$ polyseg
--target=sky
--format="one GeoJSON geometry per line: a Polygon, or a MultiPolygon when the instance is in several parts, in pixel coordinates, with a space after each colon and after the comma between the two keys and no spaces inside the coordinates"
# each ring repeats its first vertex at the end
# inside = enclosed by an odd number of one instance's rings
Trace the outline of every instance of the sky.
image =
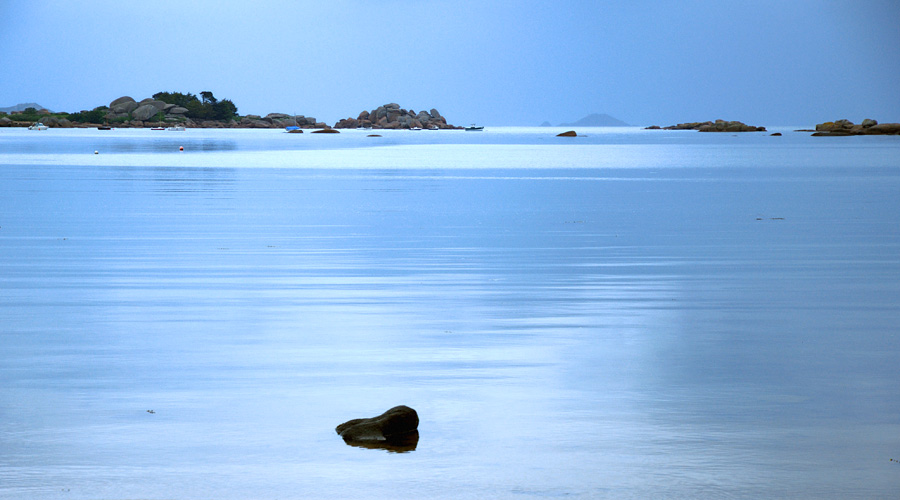
{"type": "Polygon", "coordinates": [[[844,118],[859,123],[865,118],[900,123],[900,0],[656,1],[405,0],[243,1],[0,0],[0,108],[31,101],[53,110],[73,112],[102,105],[124,95],[140,100],[160,91],[194,93],[211,90],[218,99],[232,99],[241,115],[279,112],[311,116],[330,124],[393,101],[410,110],[437,109],[454,125],[520,125],[571,122],[592,113],[605,113],[634,125],[669,125],[681,122],[726,119],[764,126],[809,125],[844,118]]]}

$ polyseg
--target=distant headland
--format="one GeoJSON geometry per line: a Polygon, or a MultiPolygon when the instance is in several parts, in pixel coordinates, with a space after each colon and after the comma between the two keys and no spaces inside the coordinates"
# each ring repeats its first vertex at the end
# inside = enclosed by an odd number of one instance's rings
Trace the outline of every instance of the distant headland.
{"type": "Polygon", "coordinates": [[[606,114],[593,113],[571,123],[562,123],[558,126],[569,127],[627,127],[631,125],[623,121],[606,114]]]}
{"type": "MultiPolygon", "coordinates": [[[[250,114],[241,116],[233,102],[227,99],[217,99],[212,92],[204,91],[198,96],[190,93],[160,92],[139,101],[129,96],[120,97],[105,105],[75,113],[52,112],[35,103],[25,103],[0,110],[0,126],[11,127],[25,127],[37,122],[56,128],[90,128],[104,126],[123,128],[135,128],[181,126],[188,128],[279,128],[292,127],[312,129],[329,129],[333,127],[313,117],[274,112],[264,116],[250,114]]],[[[333,128],[414,129],[456,129],[463,128],[450,124],[434,107],[428,111],[416,111],[402,108],[396,103],[389,103],[359,114],[357,118],[345,118],[336,123],[333,128]]]]}
{"type": "MultiPolygon", "coordinates": [[[[561,123],[557,126],[564,127],[627,127],[631,125],[623,121],[606,114],[592,113],[572,123],[561,123]]],[[[551,122],[545,121],[539,126],[548,127],[552,126],[551,122]]]]}

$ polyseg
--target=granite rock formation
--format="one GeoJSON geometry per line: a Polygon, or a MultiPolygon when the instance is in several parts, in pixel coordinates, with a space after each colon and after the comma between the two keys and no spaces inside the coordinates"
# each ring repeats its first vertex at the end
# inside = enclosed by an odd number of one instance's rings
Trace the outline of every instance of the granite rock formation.
{"type": "Polygon", "coordinates": [[[665,127],[655,126],[646,127],[647,130],[696,130],[702,132],[762,132],[766,131],[766,127],[748,125],[738,121],[715,120],[714,122],[710,121],[702,122],[687,122],[665,127]]]}
{"type": "Polygon", "coordinates": [[[329,128],[326,124],[318,121],[313,117],[307,117],[303,115],[291,115],[283,113],[269,113],[265,118],[258,115],[247,115],[236,120],[224,121],[210,120],[196,121],[186,116],[188,109],[180,106],[151,98],[138,101],[129,96],[124,96],[110,102],[106,120],[113,123],[118,127],[135,127],[180,124],[186,127],[197,128],[267,128],[274,129],[295,126],[302,128],[329,128]]]}
{"type": "Polygon", "coordinates": [[[826,122],[816,125],[814,136],[840,136],[863,135],[900,135],[900,123],[884,123],[880,124],[875,120],[866,118],[861,124],[855,124],[849,120],[845,119],[837,120],[833,122],[826,122]]]}
{"type": "Polygon", "coordinates": [[[402,109],[398,103],[388,103],[370,111],[364,110],[355,118],[349,117],[341,120],[334,125],[334,129],[343,128],[353,128],[394,129],[410,129],[414,128],[431,129],[456,129],[463,128],[448,124],[445,118],[435,109],[428,111],[421,110],[417,113],[413,110],[402,109]]]}

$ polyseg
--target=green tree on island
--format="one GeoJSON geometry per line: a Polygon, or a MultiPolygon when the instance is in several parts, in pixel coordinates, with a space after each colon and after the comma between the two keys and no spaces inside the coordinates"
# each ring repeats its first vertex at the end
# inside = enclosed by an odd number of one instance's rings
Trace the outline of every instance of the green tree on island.
{"type": "Polygon", "coordinates": [[[167,103],[186,108],[188,102],[197,100],[196,96],[190,93],[184,94],[177,92],[158,92],[152,96],[155,100],[160,100],[167,103]]]}
{"type": "Polygon", "coordinates": [[[189,93],[185,94],[177,92],[158,92],[151,97],[167,103],[183,107],[187,109],[185,116],[192,119],[205,120],[219,120],[226,121],[237,117],[237,108],[231,100],[226,99],[220,100],[216,99],[211,91],[202,91],[200,94],[202,101],[195,95],[189,93]]]}
{"type": "Polygon", "coordinates": [[[82,111],[75,113],[68,114],[68,118],[70,121],[82,123],[105,123],[108,107],[106,106],[100,106],[90,111],[82,111]]]}

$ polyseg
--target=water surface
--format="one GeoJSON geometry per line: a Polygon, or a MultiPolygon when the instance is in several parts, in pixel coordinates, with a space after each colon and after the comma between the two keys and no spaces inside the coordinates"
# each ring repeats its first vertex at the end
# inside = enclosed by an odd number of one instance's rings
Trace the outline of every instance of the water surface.
{"type": "Polygon", "coordinates": [[[900,487],[900,372],[900,141],[892,137],[814,138],[785,129],[785,137],[592,128],[575,140],[556,138],[546,129],[502,129],[482,132],[386,132],[378,139],[356,131],[322,137],[263,130],[191,130],[183,132],[0,129],[0,498],[77,499],[122,498],[230,499],[263,498],[892,498],[900,487]],[[399,403],[414,407],[420,415],[420,439],[414,452],[397,453],[346,446],[333,431],[344,420],[377,414],[399,403]]]}

